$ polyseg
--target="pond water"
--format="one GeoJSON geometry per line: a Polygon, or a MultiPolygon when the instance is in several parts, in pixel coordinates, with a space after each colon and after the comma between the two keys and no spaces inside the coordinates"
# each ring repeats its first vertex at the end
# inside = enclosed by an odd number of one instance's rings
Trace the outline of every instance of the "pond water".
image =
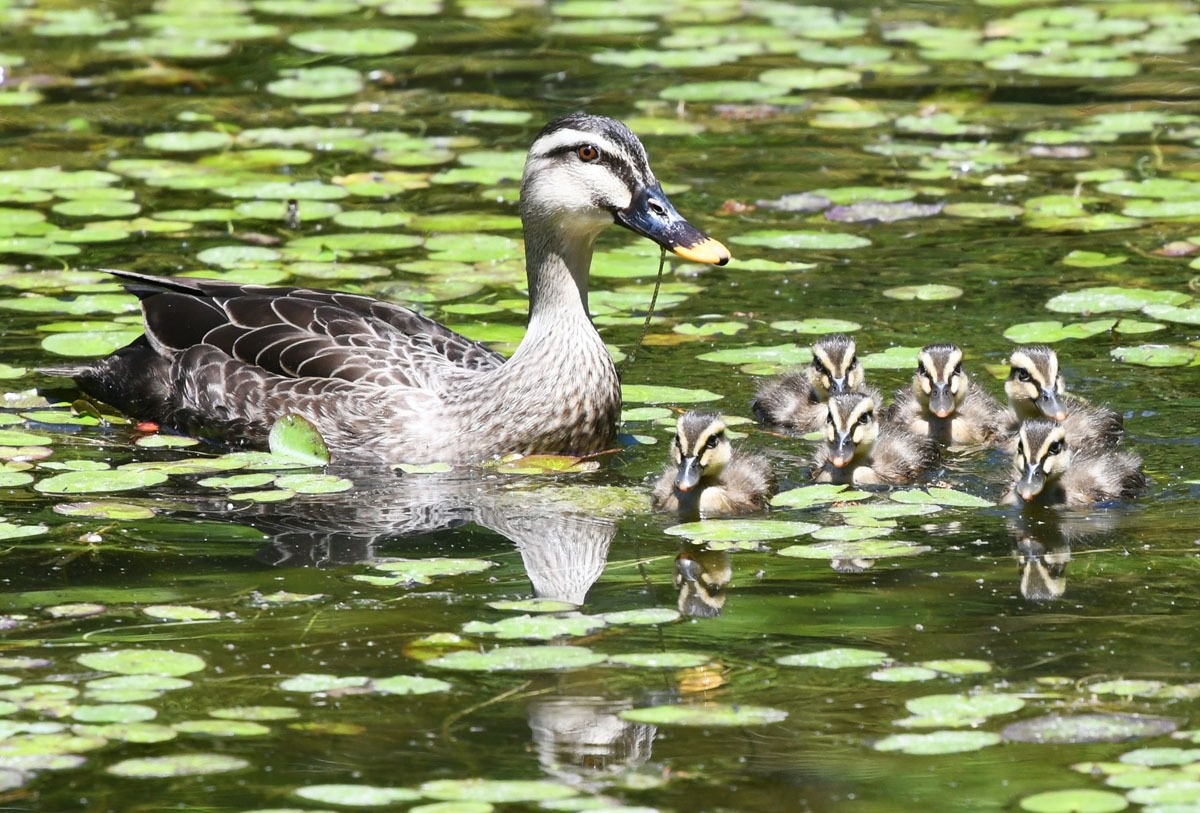
{"type": "Polygon", "coordinates": [[[1196,82],[1200,13],[1185,0],[1057,5],[1015,2],[800,5],[770,2],[367,0],[78,3],[0,0],[0,253],[0,380],[6,393],[0,433],[0,536],[5,537],[0,665],[0,800],[11,810],[547,809],[858,810],[1200,810],[1197,656],[1200,572],[1196,270],[1200,265],[1200,101],[1196,82]],[[670,266],[648,334],[638,345],[657,270],[656,248],[614,228],[600,239],[590,304],[605,341],[627,363],[623,447],[590,474],[425,473],[343,467],[306,480],[264,458],[225,458],[212,446],[172,447],[107,413],[99,423],[74,392],[36,369],[107,352],[138,335],[137,302],[97,268],[351,289],[410,305],[506,351],[520,338],[526,300],[515,196],[525,149],[545,120],[575,108],[616,116],[641,136],[678,210],[735,251],[729,267],[670,266]],[[807,360],[809,343],[829,329],[853,333],[871,383],[887,393],[906,386],[921,345],[954,340],[978,382],[999,397],[1010,351],[1020,343],[1052,342],[1072,392],[1119,409],[1152,483],[1142,499],[1073,513],[1025,513],[999,506],[1010,465],[998,451],[950,455],[929,482],[976,496],[984,507],[946,504],[891,518],[868,512],[930,498],[912,490],[773,509],[739,541],[706,543],[668,532],[677,519],[649,512],[649,483],[665,463],[675,412],[698,402],[724,411],[741,444],[769,456],[786,491],[807,485],[812,442],[738,423],[760,379],[807,360]],[[694,560],[718,588],[706,599],[678,594],[677,556],[694,560]],[[881,545],[858,550],[844,540],[874,534],[881,545]]]}

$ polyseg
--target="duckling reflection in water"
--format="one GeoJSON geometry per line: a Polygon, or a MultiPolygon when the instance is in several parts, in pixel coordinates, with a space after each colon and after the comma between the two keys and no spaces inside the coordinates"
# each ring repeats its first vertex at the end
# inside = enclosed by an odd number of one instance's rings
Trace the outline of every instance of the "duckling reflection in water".
{"type": "Polygon", "coordinates": [[[965,445],[999,445],[1009,437],[1007,417],[1002,406],[965,373],[963,366],[963,351],[956,344],[929,344],[919,352],[916,370],[909,388],[897,391],[893,404],[888,410],[886,420],[919,435],[927,435],[944,446],[965,445]]]}
{"type": "Polygon", "coordinates": [[[831,397],[826,406],[826,419],[824,425],[825,443],[818,449],[813,466],[813,477],[816,482],[825,483],[863,485],[897,485],[911,483],[932,469],[939,459],[938,445],[928,437],[914,434],[900,427],[888,424],[881,425],[876,416],[877,404],[875,397],[861,393],[843,393],[831,397]]]}
{"type": "MultiPolygon", "coordinates": [[[[830,334],[820,337],[812,346],[812,362],[807,366],[795,369],[762,383],[750,406],[756,419],[765,424],[789,428],[802,432],[820,431],[825,419],[825,404],[831,395],[843,392],[866,390],[863,368],[856,355],[856,345],[853,339],[843,334],[830,334]]],[[[870,394],[877,395],[876,391],[870,389],[870,394]]]]}
{"type": "Polygon", "coordinates": [[[1015,432],[1021,421],[1039,417],[1049,418],[1062,424],[1073,447],[1078,451],[1089,449],[1106,450],[1119,443],[1125,433],[1121,414],[1105,406],[1092,404],[1067,392],[1056,352],[1048,346],[1033,345],[1016,348],[1010,356],[1010,373],[1005,383],[1005,390],[1009,400],[1011,429],[1015,432]]]}
{"type": "Polygon", "coordinates": [[[1051,601],[1062,597],[1066,589],[1066,568],[1071,559],[1071,553],[1069,545],[1051,551],[1031,536],[1024,536],[1018,542],[1014,553],[1017,559],[1020,577],[1019,585],[1022,596],[1031,601],[1051,601]]]}
{"type": "Polygon", "coordinates": [[[674,565],[673,583],[678,593],[678,608],[681,614],[688,617],[707,618],[719,616],[723,609],[726,597],[725,589],[732,577],[731,559],[728,551],[714,551],[703,549],[681,551],[677,556],[674,565]]]}
{"type": "Polygon", "coordinates": [[[1140,457],[1132,453],[1091,449],[1077,451],[1073,449],[1063,425],[1043,417],[1023,421],[1019,428],[1015,454],[1013,458],[1014,476],[1005,502],[1011,504],[1032,504],[1078,508],[1118,499],[1134,497],[1143,491],[1147,484],[1140,457]]]}
{"type": "Polygon", "coordinates": [[[726,427],[718,412],[692,410],[679,417],[671,450],[672,460],[658,480],[652,492],[652,504],[655,509],[678,512],[683,517],[696,518],[746,513],[766,508],[776,489],[775,475],[767,461],[762,457],[733,449],[726,435],[726,427]]]}

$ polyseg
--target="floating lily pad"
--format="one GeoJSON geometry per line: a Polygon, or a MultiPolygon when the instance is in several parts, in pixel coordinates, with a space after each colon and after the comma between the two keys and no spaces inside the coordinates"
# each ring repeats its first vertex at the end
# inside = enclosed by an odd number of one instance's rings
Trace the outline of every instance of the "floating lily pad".
{"type": "Polygon", "coordinates": [[[846,320],[827,318],[810,318],[801,320],[789,320],[772,322],[770,326],[774,330],[814,335],[819,335],[829,333],[851,333],[861,329],[861,324],[846,320]]]}
{"type": "Polygon", "coordinates": [[[962,289],[951,285],[929,283],[927,284],[904,286],[887,289],[883,291],[884,295],[894,299],[903,300],[938,301],[958,298],[963,295],[962,289]]]}
{"type": "Polygon", "coordinates": [[[357,807],[380,807],[405,802],[415,801],[421,798],[421,794],[413,790],[405,788],[390,788],[365,785],[339,784],[304,786],[293,791],[294,796],[310,801],[338,806],[357,807]]]}
{"type": "Polygon", "coordinates": [[[921,348],[908,346],[895,346],[880,352],[867,354],[860,357],[860,362],[865,369],[908,369],[913,366],[921,348]]]}
{"type": "Polygon", "coordinates": [[[77,602],[73,603],[52,606],[45,609],[46,614],[54,618],[84,618],[102,614],[108,609],[105,605],[92,602],[77,602]]]}
{"type": "Polygon", "coordinates": [[[579,668],[595,665],[606,660],[606,656],[582,647],[570,646],[530,646],[526,647],[500,647],[483,652],[459,651],[426,661],[428,665],[441,668],[464,671],[547,671],[579,668]]]}
{"type": "Polygon", "coordinates": [[[722,397],[715,393],[702,389],[687,389],[678,387],[649,385],[622,384],[622,396],[624,400],[641,403],[691,404],[718,400],[722,397]]]}
{"type": "Polygon", "coordinates": [[[256,722],[236,720],[191,720],[173,724],[172,729],[181,734],[211,737],[243,737],[264,736],[271,733],[271,729],[256,722]]]}
{"type": "Polygon", "coordinates": [[[673,609],[663,608],[646,608],[604,613],[598,616],[610,625],[619,626],[650,626],[671,623],[681,618],[679,612],[673,609]]]}
{"type": "Polygon", "coordinates": [[[341,676],[329,674],[305,673],[282,681],[278,686],[282,690],[313,694],[317,693],[342,692],[349,690],[357,690],[368,691],[369,678],[362,676],[341,676]]]}
{"type": "Polygon", "coordinates": [[[809,250],[842,250],[862,248],[871,245],[871,240],[860,236],[839,232],[753,230],[730,237],[730,242],[741,245],[780,249],[809,250]]]}
{"type": "Polygon", "coordinates": [[[436,780],[423,783],[418,791],[427,798],[450,801],[454,800],[484,802],[496,804],[527,802],[547,802],[576,796],[578,791],[565,785],[545,780],[501,780],[474,778],[458,780],[436,780]]]}
{"type": "Polygon", "coordinates": [[[1052,311],[1068,313],[1097,313],[1127,310],[1138,310],[1150,305],[1182,305],[1192,299],[1189,295],[1178,292],[1111,286],[1084,289],[1057,295],[1048,301],[1046,307],[1052,311]]]}
{"type": "Polygon", "coordinates": [[[261,722],[287,720],[294,719],[300,716],[299,711],[293,708],[284,706],[241,706],[215,709],[211,710],[207,713],[214,718],[226,720],[244,720],[261,722]]]}
{"type": "Polygon", "coordinates": [[[620,713],[621,718],[630,722],[658,725],[668,725],[711,727],[746,727],[782,722],[789,714],[783,710],[762,706],[708,703],[695,705],[677,704],[646,707],[627,710],[620,713]]]}
{"type": "Polygon", "coordinates": [[[931,487],[927,489],[910,489],[890,492],[888,496],[892,501],[908,504],[933,504],[945,506],[964,507],[990,507],[994,503],[968,493],[950,488],[938,487],[931,487]]]}
{"type": "Polygon", "coordinates": [[[1194,363],[1200,350],[1190,347],[1166,345],[1141,345],[1134,347],[1115,347],[1110,352],[1111,356],[1116,360],[1140,366],[1155,367],[1166,367],[1187,366],[1194,363]]]}
{"type": "Polygon", "coordinates": [[[161,472],[152,470],[104,470],[100,471],[75,471],[62,473],[38,481],[34,486],[35,490],[49,494],[77,494],[110,492],[149,488],[167,481],[167,475],[161,472]]]}
{"type": "Polygon", "coordinates": [[[891,682],[902,683],[921,682],[934,679],[939,676],[936,671],[919,666],[902,665],[887,667],[872,672],[867,676],[871,679],[882,682],[891,682]]]}
{"type": "Polygon", "coordinates": [[[930,546],[905,541],[875,538],[826,541],[816,544],[791,546],[777,551],[777,555],[794,558],[825,559],[878,559],[919,555],[931,551],[930,546]]]}
{"type": "Polygon", "coordinates": [[[55,513],[66,516],[105,519],[115,519],[126,520],[149,519],[155,516],[156,512],[150,507],[124,503],[106,502],[81,502],[77,503],[56,503],[53,508],[55,513]]]}
{"type": "Polygon", "coordinates": [[[946,674],[955,675],[982,674],[992,671],[993,667],[991,663],[976,659],[959,658],[924,661],[917,664],[946,674]]]}
{"type": "Polygon", "coordinates": [[[577,609],[577,605],[570,602],[547,598],[534,598],[521,600],[505,600],[490,602],[486,605],[493,609],[508,611],[532,613],[550,613],[567,612],[577,609]]]}
{"type": "Polygon", "coordinates": [[[136,758],[124,760],[108,767],[106,771],[115,775],[130,778],[168,778],[205,775],[234,771],[249,767],[250,763],[243,759],[231,756],[218,754],[184,754],[175,756],[136,758]]]}
{"type": "Polygon", "coordinates": [[[1120,679],[1121,680],[1104,681],[1088,685],[1088,690],[1096,694],[1110,694],[1128,697],[1153,697],[1164,688],[1165,684],[1161,681],[1149,680],[1142,680],[1120,679]]]}
{"type": "Polygon", "coordinates": [[[784,666],[815,667],[831,669],[875,667],[885,664],[890,658],[886,653],[881,651],[846,648],[835,648],[814,652],[784,656],[776,659],[776,663],[784,666]]]}
{"type": "Polygon", "coordinates": [[[491,635],[501,639],[547,640],[570,636],[582,636],[607,626],[603,619],[586,615],[556,617],[524,615],[519,617],[506,618],[496,622],[471,621],[463,625],[463,632],[469,634],[482,634],[491,635]]]}
{"type": "Polygon", "coordinates": [[[613,655],[609,656],[609,661],[615,665],[646,668],[673,669],[683,669],[700,667],[708,663],[712,660],[711,656],[698,653],[678,651],[647,653],[632,653],[613,655]]]}
{"type": "Polygon", "coordinates": [[[271,453],[284,458],[288,458],[314,466],[327,465],[330,461],[330,454],[324,440],[315,426],[304,417],[296,414],[287,414],[276,420],[270,431],[268,440],[271,453]]]}
{"type": "Polygon", "coordinates": [[[1002,742],[1000,735],[991,732],[979,731],[939,731],[926,734],[899,734],[886,737],[876,742],[874,748],[880,751],[896,751],[917,755],[940,755],[976,751],[1002,742]]]}
{"type": "Polygon", "coordinates": [[[849,502],[866,499],[872,496],[867,492],[852,490],[849,486],[843,485],[817,484],[788,490],[775,495],[770,502],[772,506],[784,508],[803,508],[837,502],[849,502]]]}
{"type": "Polygon", "coordinates": [[[1085,268],[1104,267],[1121,264],[1127,261],[1127,257],[1120,255],[1108,255],[1101,252],[1096,252],[1081,250],[1070,251],[1061,261],[1066,265],[1085,268]]]}
{"type": "Polygon", "coordinates": [[[1159,736],[1174,731],[1179,725],[1169,718],[1135,714],[1098,714],[1061,715],[1053,714],[1022,721],[1007,726],[1002,732],[1005,739],[1010,741],[1065,744],[1074,743],[1118,742],[1141,738],[1159,736]]]}
{"type": "Polygon", "coordinates": [[[130,703],[117,704],[81,705],[75,707],[72,713],[73,718],[83,722],[94,723],[119,723],[142,722],[154,719],[157,715],[157,711],[152,707],[130,703]]]}
{"type": "Polygon", "coordinates": [[[220,619],[221,615],[218,611],[182,605],[153,605],[142,608],[143,613],[153,618],[169,621],[207,621],[220,619]]]}
{"type": "Polygon", "coordinates": [[[1019,344],[1050,343],[1067,339],[1083,339],[1113,330],[1117,324],[1117,320],[1105,319],[1086,322],[1065,324],[1058,321],[1049,320],[1015,324],[1005,330],[1004,337],[1019,344]]]}
{"type": "Polygon", "coordinates": [[[1013,713],[1025,707],[1025,701],[1016,695],[982,692],[974,694],[949,694],[929,695],[908,700],[904,705],[911,713],[929,718],[944,718],[954,725],[955,721],[966,720],[971,722],[965,724],[975,724],[990,717],[1013,713]]]}
{"type": "Polygon", "coordinates": [[[1020,808],[1031,813],[1116,813],[1127,808],[1129,803],[1125,797],[1113,792],[1089,789],[1073,789],[1044,792],[1025,797],[1020,802],[1020,808]]]}
{"type": "Polygon", "coordinates": [[[739,365],[752,364],[768,364],[780,367],[788,367],[806,363],[811,360],[811,349],[792,343],[771,346],[751,346],[730,348],[703,353],[698,356],[700,360],[718,363],[739,365]]]}
{"type": "Polygon", "coordinates": [[[1152,304],[1143,307],[1142,312],[1150,317],[1176,323],[1191,325],[1200,325],[1200,307],[1180,307],[1172,305],[1152,304]]]}
{"type": "Polygon", "coordinates": [[[740,519],[718,520],[713,519],[679,524],[666,529],[666,533],[678,536],[684,536],[695,541],[714,542],[756,542],[805,535],[817,530],[820,526],[815,523],[740,519]]]}
{"type": "Polygon", "coordinates": [[[302,49],[318,53],[346,56],[380,56],[406,50],[417,42],[416,34],[396,29],[364,28],[340,30],[330,28],[302,31],[291,35],[288,40],[290,44],[302,49]]]}
{"type": "Polygon", "coordinates": [[[374,569],[387,573],[390,581],[396,585],[431,584],[434,578],[482,572],[497,565],[493,562],[479,559],[432,558],[428,559],[402,559],[375,564],[374,569]]]}
{"type": "Polygon", "coordinates": [[[76,657],[76,661],[86,668],[128,675],[157,675],[176,677],[205,669],[206,663],[196,655],[168,650],[146,649],[124,649],[99,652],[85,653],[76,657]]]}

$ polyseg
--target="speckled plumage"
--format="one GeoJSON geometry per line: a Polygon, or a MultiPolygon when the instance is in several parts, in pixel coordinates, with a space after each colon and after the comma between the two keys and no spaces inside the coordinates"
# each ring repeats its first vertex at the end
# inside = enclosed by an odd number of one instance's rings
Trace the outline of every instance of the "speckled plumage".
{"type": "Polygon", "coordinates": [[[825,404],[831,395],[841,392],[856,391],[867,392],[878,399],[879,393],[865,385],[863,369],[857,358],[855,341],[845,334],[828,334],[817,339],[812,346],[812,360],[809,365],[791,370],[782,375],[762,382],[751,404],[751,410],[757,420],[765,424],[783,427],[801,432],[819,431],[824,423],[826,414],[825,404]]]}
{"type": "Polygon", "coordinates": [[[1014,476],[1005,502],[1011,504],[1032,504],[1081,508],[1108,501],[1131,498],[1141,493],[1147,485],[1140,456],[1128,452],[1090,448],[1076,451],[1064,426],[1052,420],[1038,417],[1024,421],[1019,428],[1016,450],[1013,458],[1014,476]]]}
{"type": "Polygon", "coordinates": [[[1005,384],[1010,409],[1008,415],[1010,432],[1015,434],[1021,421],[1042,416],[1056,420],[1062,424],[1073,448],[1079,451],[1108,449],[1117,445],[1124,436],[1123,416],[1107,406],[1092,404],[1067,392],[1056,353],[1052,348],[1042,345],[1018,347],[1010,356],[1010,373],[1005,384]]]}
{"type": "Polygon", "coordinates": [[[886,412],[886,422],[905,428],[916,434],[928,436],[944,446],[978,445],[993,446],[1001,445],[1009,439],[1008,419],[1003,407],[966,374],[962,366],[963,352],[956,344],[935,344],[922,348],[910,387],[896,392],[893,403],[886,412]]]}
{"type": "Polygon", "coordinates": [[[692,410],[680,417],[672,444],[672,459],[658,479],[652,492],[652,506],[658,510],[676,512],[687,519],[745,513],[765,509],[776,490],[775,475],[768,462],[760,456],[733,449],[725,434],[725,425],[717,412],[692,410]]]}
{"type": "Polygon", "coordinates": [[[874,397],[863,393],[841,393],[831,397],[827,403],[824,442],[817,450],[812,467],[813,480],[820,483],[864,485],[899,485],[911,483],[925,474],[937,464],[939,457],[938,444],[928,437],[912,433],[901,427],[889,424],[880,424],[877,418],[877,402],[874,397]]]}
{"type": "Polygon", "coordinates": [[[300,414],[317,426],[336,461],[474,462],[507,452],[592,454],[612,445],[619,417],[620,391],[616,370],[587,310],[588,276],[595,237],[614,221],[695,261],[724,264],[729,252],[685,222],[665,198],[637,138],[622,123],[602,117],[574,113],[548,123],[531,146],[522,183],[521,214],[525,229],[530,312],[527,334],[510,360],[409,309],[360,296],[296,288],[272,288],[114,272],[141,299],[146,335],[105,359],[85,367],[48,371],[73,376],[84,391],[140,419],[238,445],[263,446],[274,421],[288,413],[300,414]]]}

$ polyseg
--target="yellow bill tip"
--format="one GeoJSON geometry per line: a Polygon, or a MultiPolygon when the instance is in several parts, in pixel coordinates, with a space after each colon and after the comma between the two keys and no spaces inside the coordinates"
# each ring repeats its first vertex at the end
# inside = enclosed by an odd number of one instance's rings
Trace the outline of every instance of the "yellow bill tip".
{"type": "Polygon", "coordinates": [[[708,264],[723,265],[727,264],[731,258],[731,253],[725,245],[712,238],[705,238],[702,242],[689,246],[678,245],[672,248],[673,253],[689,261],[708,264]]]}

